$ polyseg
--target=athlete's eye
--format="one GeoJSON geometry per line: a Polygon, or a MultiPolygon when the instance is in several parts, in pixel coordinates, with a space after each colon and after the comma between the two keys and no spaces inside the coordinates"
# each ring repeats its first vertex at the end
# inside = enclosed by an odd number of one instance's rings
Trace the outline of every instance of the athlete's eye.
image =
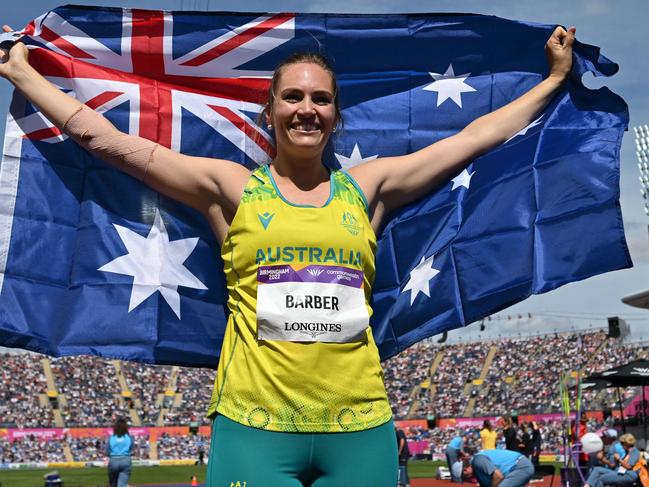
{"type": "Polygon", "coordinates": [[[318,104],[319,105],[328,105],[332,103],[332,100],[330,96],[326,95],[321,95],[319,96],[315,96],[313,99],[314,103],[318,104]]]}
{"type": "Polygon", "coordinates": [[[282,100],[291,103],[299,102],[302,98],[301,95],[295,92],[287,92],[282,95],[282,100]]]}

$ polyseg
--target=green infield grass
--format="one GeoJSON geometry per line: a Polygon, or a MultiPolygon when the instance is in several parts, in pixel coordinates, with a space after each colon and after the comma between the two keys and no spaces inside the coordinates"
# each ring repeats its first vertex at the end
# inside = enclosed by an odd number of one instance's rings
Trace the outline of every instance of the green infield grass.
{"type": "MultiPolygon", "coordinates": [[[[200,484],[205,482],[206,468],[202,466],[155,466],[153,467],[134,467],[129,481],[129,485],[152,484],[179,484],[184,483],[189,484],[192,476],[196,475],[200,484]]],[[[89,467],[85,468],[57,468],[65,487],[94,487],[107,485],[107,468],[89,467]]],[[[0,481],[1,487],[44,487],[43,475],[54,469],[39,470],[0,470],[0,481]]]]}
{"type": "MultiPolygon", "coordinates": [[[[129,484],[135,486],[150,484],[189,484],[192,476],[196,475],[200,484],[205,482],[206,468],[203,466],[158,466],[156,467],[134,467],[129,484]]],[[[57,469],[66,487],[90,487],[105,486],[107,482],[107,473],[105,468],[88,467],[86,468],[63,468],[57,469]]],[[[43,487],[44,482],[43,475],[53,469],[39,470],[0,470],[0,487],[43,487]]],[[[410,461],[408,470],[411,478],[429,478],[434,477],[437,467],[446,463],[438,461],[410,461]]],[[[554,465],[558,467],[562,464],[558,463],[554,465]]]]}

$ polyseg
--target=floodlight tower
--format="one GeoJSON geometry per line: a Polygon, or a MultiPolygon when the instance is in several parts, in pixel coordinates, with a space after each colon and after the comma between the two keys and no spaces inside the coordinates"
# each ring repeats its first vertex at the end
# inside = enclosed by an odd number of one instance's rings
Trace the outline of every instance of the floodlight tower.
{"type": "MultiPolygon", "coordinates": [[[[638,160],[638,167],[640,171],[641,192],[644,199],[644,211],[649,217],[649,125],[643,125],[634,127],[636,147],[636,153],[638,160]]],[[[649,309],[649,289],[623,297],[622,301],[626,304],[640,308],[649,309]]]]}
{"type": "Polygon", "coordinates": [[[638,167],[640,171],[641,192],[644,199],[644,211],[649,217],[649,125],[643,125],[634,127],[636,147],[636,153],[638,160],[638,167]]]}

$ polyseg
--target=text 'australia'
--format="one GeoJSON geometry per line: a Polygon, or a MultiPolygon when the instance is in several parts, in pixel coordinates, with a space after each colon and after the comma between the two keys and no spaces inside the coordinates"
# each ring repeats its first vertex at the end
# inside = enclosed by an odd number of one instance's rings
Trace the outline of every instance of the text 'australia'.
{"type": "Polygon", "coordinates": [[[257,264],[273,262],[283,262],[287,263],[294,262],[324,263],[341,264],[349,264],[362,267],[361,252],[341,248],[335,249],[335,248],[303,247],[294,247],[290,246],[282,247],[278,246],[264,249],[257,249],[256,256],[257,264]]]}

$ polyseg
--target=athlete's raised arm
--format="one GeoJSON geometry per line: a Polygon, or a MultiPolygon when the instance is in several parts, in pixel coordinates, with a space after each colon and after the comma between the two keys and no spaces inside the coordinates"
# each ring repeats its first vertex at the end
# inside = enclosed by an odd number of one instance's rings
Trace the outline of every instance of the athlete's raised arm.
{"type": "MultiPolygon", "coordinates": [[[[1,50],[3,64],[0,64],[0,75],[9,81],[56,126],[96,156],[141,180],[154,189],[200,211],[207,216],[218,236],[222,239],[235,212],[244,187],[249,176],[249,171],[239,164],[224,160],[186,156],[168,149],[145,139],[120,132],[105,118],[75,99],[62,92],[37,72],[28,62],[28,48],[18,41],[9,51],[1,50]]],[[[4,25],[5,32],[11,30],[4,25]]]]}
{"type": "Polygon", "coordinates": [[[478,156],[503,142],[529,124],[548,103],[564,82],[572,66],[572,48],[576,30],[573,26],[567,31],[561,27],[557,27],[546,44],[546,52],[550,68],[550,75],[533,88],[512,102],[475,120],[458,133],[411,154],[397,157],[382,158],[354,167],[350,171],[365,193],[371,207],[373,227],[378,228],[383,215],[424,195],[445,182],[458,173],[478,156]]]}

